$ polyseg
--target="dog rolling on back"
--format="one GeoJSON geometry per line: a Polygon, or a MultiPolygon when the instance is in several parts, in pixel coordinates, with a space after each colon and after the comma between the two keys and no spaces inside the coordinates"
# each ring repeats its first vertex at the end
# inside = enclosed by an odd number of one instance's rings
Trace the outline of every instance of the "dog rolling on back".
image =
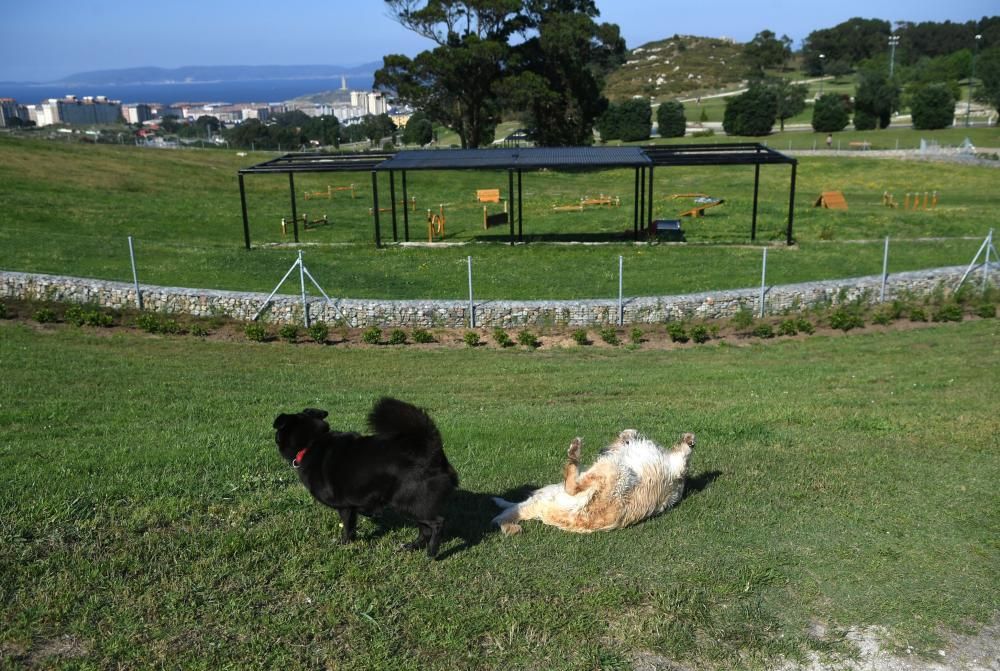
{"type": "Polygon", "coordinates": [[[564,468],[564,482],[546,486],[534,492],[526,501],[515,503],[497,498],[493,500],[504,510],[492,520],[507,536],[522,531],[518,521],[535,519],[567,531],[583,533],[623,528],[658,514],[676,504],[683,494],[689,458],[695,443],[695,435],[687,433],[670,450],[666,450],[631,429],[621,433],[616,441],[606,448],[590,468],[581,474],[579,470],[581,438],[574,438],[567,453],[568,460],[564,468]]]}
{"type": "Polygon", "coordinates": [[[274,420],[275,438],[280,454],[296,468],[301,481],[317,500],[337,510],[342,520],[341,542],[347,543],[354,540],[358,513],[370,516],[385,508],[390,508],[416,522],[419,532],[418,538],[404,547],[411,549],[425,548],[431,558],[437,554],[444,524],[443,512],[450,494],[458,484],[458,477],[445,456],[440,434],[430,417],[422,409],[389,397],[377,402],[367,418],[372,435],[332,431],[326,420],[328,411],[310,408],[294,414],[281,414],[274,420]]]}

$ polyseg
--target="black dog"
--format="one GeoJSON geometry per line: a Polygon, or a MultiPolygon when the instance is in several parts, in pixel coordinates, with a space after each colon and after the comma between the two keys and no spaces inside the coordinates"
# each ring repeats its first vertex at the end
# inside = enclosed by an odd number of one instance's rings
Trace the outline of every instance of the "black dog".
{"type": "Polygon", "coordinates": [[[458,477],[445,456],[440,435],[431,418],[422,410],[405,402],[390,398],[383,398],[377,402],[367,418],[373,435],[333,432],[326,421],[327,411],[309,408],[300,413],[278,415],[273,424],[278,451],[297,469],[301,481],[317,500],[337,510],[343,523],[342,544],[354,540],[358,512],[369,517],[383,508],[390,508],[416,522],[419,528],[418,539],[405,545],[407,549],[425,548],[429,557],[435,557],[439,548],[444,522],[443,512],[448,497],[458,484],[458,477]]]}

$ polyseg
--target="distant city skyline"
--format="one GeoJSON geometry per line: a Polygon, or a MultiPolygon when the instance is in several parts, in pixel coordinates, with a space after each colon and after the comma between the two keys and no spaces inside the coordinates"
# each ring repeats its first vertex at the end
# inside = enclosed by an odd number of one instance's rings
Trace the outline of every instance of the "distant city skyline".
{"type": "MultiPolygon", "coordinates": [[[[246,3],[241,0],[216,0],[210,3],[128,4],[106,0],[37,0],[32,3],[13,3],[5,9],[0,29],[0,81],[54,81],[78,72],[151,66],[169,68],[193,65],[293,65],[324,64],[350,66],[381,60],[382,55],[400,53],[412,56],[434,44],[402,27],[392,18],[382,0],[363,0],[347,3],[312,0],[288,0],[278,3],[246,3]]],[[[893,0],[875,3],[850,0],[806,6],[791,0],[777,0],[765,4],[731,0],[702,4],[664,2],[660,0],[596,0],[603,21],[618,24],[630,48],[678,34],[731,38],[744,43],[764,29],[792,38],[796,49],[809,33],[857,17],[899,21],[948,21],[963,23],[999,13],[995,0],[955,0],[945,3],[926,0],[893,0]]]]}

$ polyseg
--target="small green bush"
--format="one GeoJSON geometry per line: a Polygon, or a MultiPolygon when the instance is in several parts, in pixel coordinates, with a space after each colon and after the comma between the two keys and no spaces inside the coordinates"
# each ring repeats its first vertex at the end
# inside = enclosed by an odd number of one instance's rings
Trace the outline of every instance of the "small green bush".
{"type": "Polygon", "coordinates": [[[415,343],[424,344],[435,342],[432,334],[426,330],[421,328],[417,328],[412,331],[412,337],[415,343]]]}
{"type": "Polygon", "coordinates": [[[401,329],[393,329],[390,333],[388,341],[390,345],[403,345],[407,343],[407,336],[405,332],[401,329]]]}
{"type": "Polygon", "coordinates": [[[85,313],[85,323],[90,326],[106,328],[113,326],[114,322],[114,317],[110,314],[95,309],[85,313]]]}
{"type": "Polygon", "coordinates": [[[608,344],[612,345],[616,345],[620,344],[617,332],[613,327],[605,327],[600,330],[599,334],[602,340],[608,344]]]}
{"type": "Polygon", "coordinates": [[[769,339],[774,337],[774,330],[771,324],[767,323],[761,323],[754,327],[752,331],[752,335],[759,338],[769,339]]]}
{"type": "Polygon", "coordinates": [[[530,349],[534,349],[540,346],[540,341],[531,331],[521,331],[518,335],[518,343],[530,349]]]}
{"type": "Polygon", "coordinates": [[[468,347],[475,347],[479,346],[480,342],[480,337],[478,333],[473,331],[466,331],[463,337],[463,340],[468,347]]]}
{"type": "Polygon", "coordinates": [[[267,329],[264,324],[255,322],[247,323],[244,329],[244,333],[249,340],[256,342],[263,342],[267,340],[268,334],[267,329]]]}
{"type": "Polygon", "coordinates": [[[643,331],[639,328],[635,327],[630,332],[630,339],[631,343],[635,345],[639,345],[643,341],[644,335],[643,331]]]}
{"type": "Polygon", "coordinates": [[[56,314],[51,308],[41,308],[36,310],[33,317],[38,323],[52,323],[56,321],[56,314]]]}
{"type": "Polygon", "coordinates": [[[696,343],[701,344],[707,342],[710,338],[709,329],[700,324],[692,327],[690,334],[691,339],[696,343]]]}
{"type": "Polygon", "coordinates": [[[672,342],[686,343],[689,339],[685,326],[680,322],[672,322],[667,325],[667,332],[672,342]]]}
{"type": "Polygon", "coordinates": [[[200,324],[193,324],[189,329],[189,333],[193,336],[200,337],[204,337],[209,335],[209,330],[204,326],[200,324]]]}
{"type": "Polygon", "coordinates": [[[6,304],[2,302],[0,302],[0,319],[6,319],[8,315],[8,312],[6,304]]]}
{"type": "Polygon", "coordinates": [[[926,312],[923,308],[918,306],[913,306],[909,312],[910,320],[916,322],[925,322],[928,320],[926,312]]]}
{"type": "Polygon", "coordinates": [[[885,326],[893,322],[892,312],[890,308],[886,307],[882,307],[874,312],[872,316],[872,323],[885,326]]]}
{"type": "Polygon", "coordinates": [[[794,336],[798,334],[798,327],[795,319],[789,318],[783,320],[779,325],[777,331],[778,335],[785,336],[794,336]]]}
{"type": "Polygon", "coordinates": [[[307,330],[308,335],[314,342],[321,343],[325,343],[329,333],[329,327],[324,321],[318,321],[312,323],[307,330]]]}
{"type": "Polygon", "coordinates": [[[962,321],[963,317],[963,312],[961,306],[957,303],[953,302],[949,302],[939,306],[932,314],[932,320],[935,322],[962,321]]]}
{"type": "Polygon", "coordinates": [[[64,321],[77,326],[83,326],[86,321],[84,309],[78,305],[71,305],[64,311],[64,321]]]}
{"type": "Polygon", "coordinates": [[[382,332],[380,328],[376,326],[372,326],[365,330],[362,335],[362,342],[373,345],[377,345],[381,343],[382,332]]]}
{"type": "Polygon", "coordinates": [[[738,330],[744,331],[750,328],[754,322],[754,316],[752,310],[745,306],[742,306],[730,320],[732,326],[738,330]]]}
{"type": "Polygon", "coordinates": [[[179,334],[183,333],[183,328],[176,320],[170,319],[166,319],[160,325],[160,332],[166,334],[179,334]]]}
{"type": "Polygon", "coordinates": [[[155,333],[159,332],[160,326],[160,320],[156,315],[148,313],[141,313],[136,320],[136,326],[141,329],[150,333],[155,333]]]}
{"type": "Polygon", "coordinates": [[[798,332],[806,334],[811,335],[815,333],[815,328],[811,321],[805,317],[799,317],[796,321],[796,325],[798,332]]]}
{"type": "Polygon", "coordinates": [[[576,342],[577,345],[584,346],[590,344],[590,341],[588,337],[588,333],[586,329],[578,329],[573,331],[571,335],[572,339],[576,342]]]}
{"type": "Polygon", "coordinates": [[[864,326],[864,322],[858,311],[842,306],[832,312],[829,319],[831,328],[842,330],[846,332],[855,328],[860,328],[864,326]]]}
{"type": "Polygon", "coordinates": [[[294,324],[283,324],[279,329],[278,334],[281,339],[291,343],[295,342],[299,336],[298,327],[294,324]]]}
{"type": "Polygon", "coordinates": [[[513,346],[514,342],[503,328],[498,327],[493,329],[493,339],[499,346],[504,348],[513,346]]]}
{"type": "Polygon", "coordinates": [[[996,308],[995,304],[989,303],[982,303],[976,310],[976,315],[984,319],[996,317],[996,308]]]}

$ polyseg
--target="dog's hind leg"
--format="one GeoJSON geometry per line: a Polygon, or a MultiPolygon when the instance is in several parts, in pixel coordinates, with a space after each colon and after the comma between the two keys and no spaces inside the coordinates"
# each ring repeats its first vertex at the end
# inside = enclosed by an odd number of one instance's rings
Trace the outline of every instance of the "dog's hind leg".
{"type": "Polygon", "coordinates": [[[440,516],[436,518],[428,521],[421,521],[417,522],[419,531],[418,536],[415,540],[405,544],[402,547],[407,550],[416,550],[425,548],[429,557],[434,558],[437,554],[441,539],[444,523],[444,518],[440,516]]]}
{"type": "Polygon", "coordinates": [[[338,508],[337,511],[340,516],[342,529],[340,543],[347,544],[353,541],[355,537],[357,518],[357,510],[353,508],[338,508]]]}
{"type": "Polygon", "coordinates": [[[579,491],[578,482],[580,453],[582,442],[581,438],[577,437],[572,441],[570,446],[567,451],[567,462],[564,467],[564,485],[566,493],[570,495],[574,495],[579,491]]]}

